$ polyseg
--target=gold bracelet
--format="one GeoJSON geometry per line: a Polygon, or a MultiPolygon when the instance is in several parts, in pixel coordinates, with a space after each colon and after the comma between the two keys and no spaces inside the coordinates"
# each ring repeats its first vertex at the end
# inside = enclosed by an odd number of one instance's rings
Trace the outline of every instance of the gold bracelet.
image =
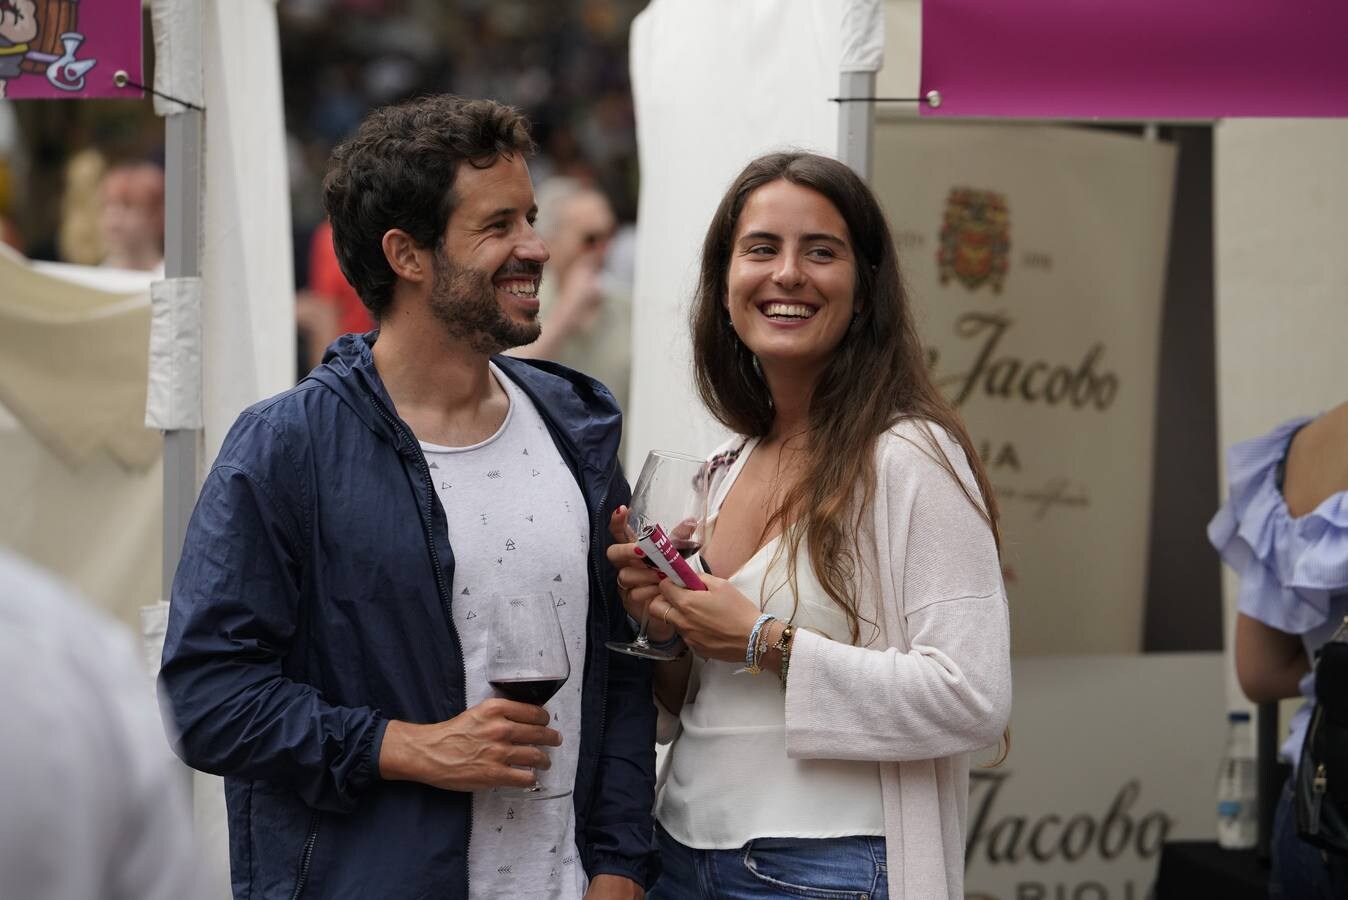
{"type": "Polygon", "coordinates": [[[788,623],[785,627],[774,647],[780,654],[779,674],[782,688],[785,691],[791,650],[795,632],[795,626],[788,623]]]}

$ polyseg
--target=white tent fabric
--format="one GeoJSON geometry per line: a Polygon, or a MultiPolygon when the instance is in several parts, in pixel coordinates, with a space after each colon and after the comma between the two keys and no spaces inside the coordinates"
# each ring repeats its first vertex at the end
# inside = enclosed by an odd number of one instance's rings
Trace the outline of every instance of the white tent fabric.
{"type": "Polygon", "coordinates": [[[205,179],[202,268],[203,291],[202,332],[205,464],[213,460],[227,430],[242,409],[293,384],[295,371],[294,284],[288,174],[285,147],[275,0],[210,0],[205,5],[203,64],[205,74],[205,179]]]}
{"type": "Polygon", "coordinates": [[[195,276],[158,281],[152,286],[149,372],[145,422],[148,428],[164,430],[196,430],[202,428],[201,355],[201,280],[195,276]]]}
{"type": "Polygon", "coordinates": [[[701,241],[721,195],[739,170],[752,158],[770,150],[794,147],[837,155],[838,104],[828,101],[838,91],[843,5],[829,0],[748,0],[729,4],[719,0],[654,0],[634,21],[631,37],[631,70],[643,183],[639,204],[633,313],[633,398],[627,418],[627,467],[634,476],[647,450],[658,448],[698,453],[710,450],[723,435],[702,408],[691,387],[687,311],[696,278],[701,241]]]}
{"type": "MultiPolygon", "coordinates": [[[[295,359],[291,233],[275,0],[167,0],[155,14],[156,48],[168,54],[171,73],[160,89],[193,100],[193,79],[199,76],[205,105],[202,171],[202,216],[196,241],[201,251],[200,312],[201,456],[196,474],[199,483],[240,411],[258,400],[285,389],[293,382],[295,359]]],[[[195,781],[195,819],[217,897],[229,897],[228,846],[221,780],[198,774],[195,781]]],[[[178,336],[182,344],[155,359],[179,368],[197,353],[189,315],[178,336]]],[[[162,642],[163,607],[145,610],[145,633],[162,642]]],[[[180,425],[194,421],[179,410],[172,421],[180,425]]],[[[182,375],[158,370],[152,381],[182,375]]],[[[181,112],[178,104],[167,104],[161,112],[181,112]]],[[[183,392],[181,381],[171,390],[183,392]]]]}
{"type": "Polygon", "coordinates": [[[147,332],[149,320],[148,273],[30,262],[0,245],[0,381],[0,493],[5,499],[0,525],[0,543],[71,583],[101,609],[134,627],[139,606],[159,595],[162,477],[159,435],[143,427],[147,332]]]}
{"type": "Polygon", "coordinates": [[[848,0],[842,18],[842,47],[840,65],[840,72],[877,72],[883,63],[885,46],[884,21],[884,7],[881,0],[848,0]]]}
{"type": "MultiPolygon", "coordinates": [[[[205,4],[175,0],[157,0],[154,9],[156,51],[165,55],[156,77],[156,89],[205,106],[203,216],[198,237],[202,263],[200,288],[190,279],[161,287],[157,294],[148,422],[163,428],[204,428],[203,456],[197,477],[203,475],[235,417],[246,406],[291,384],[295,368],[292,253],[275,0],[214,0],[205,4]]],[[[184,112],[181,104],[157,102],[157,110],[169,114],[184,112]]]]}
{"type": "MultiPolygon", "coordinates": [[[[203,3],[177,0],[152,0],[152,19],[154,35],[155,70],[155,89],[161,94],[180,99],[199,107],[205,103],[202,62],[202,27],[203,3]]],[[[156,113],[162,116],[182,111],[182,105],[156,95],[153,100],[156,113]]]]}

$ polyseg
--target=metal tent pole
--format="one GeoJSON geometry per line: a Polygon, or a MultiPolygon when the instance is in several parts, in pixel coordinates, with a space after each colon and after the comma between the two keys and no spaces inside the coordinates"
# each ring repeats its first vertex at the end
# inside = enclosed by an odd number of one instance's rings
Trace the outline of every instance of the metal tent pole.
{"type": "MultiPolygon", "coordinates": [[[[166,116],[165,274],[167,278],[196,277],[201,274],[200,251],[203,127],[203,113],[194,108],[166,116]]],[[[196,430],[164,431],[163,486],[163,537],[162,598],[168,600],[197,491],[197,467],[200,432],[196,430]]]]}
{"type": "MultiPolygon", "coordinates": [[[[850,167],[869,183],[872,175],[874,123],[874,102],[840,102],[839,107],[839,121],[838,158],[850,167]]],[[[840,76],[839,97],[843,99],[852,98],[872,98],[875,94],[876,74],[872,72],[842,72],[840,76]]]]}

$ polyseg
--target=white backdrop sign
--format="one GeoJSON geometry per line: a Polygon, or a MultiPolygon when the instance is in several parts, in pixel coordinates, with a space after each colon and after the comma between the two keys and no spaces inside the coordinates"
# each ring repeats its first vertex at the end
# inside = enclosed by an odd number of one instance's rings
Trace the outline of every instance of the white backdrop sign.
{"type": "Polygon", "coordinates": [[[1154,881],[1162,843],[1168,840],[1211,840],[1215,833],[1215,782],[1225,735],[1223,657],[1220,653],[1127,655],[1017,660],[1013,665],[1016,699],[1012,722],[1012,752],[1004,766],[972,770],[966,855],[966,897],[970,900],[1144,900],[1154,881]]]}
{"type": "Polygon", "coordinates": [[[1002,508],[1003,546],[1015,655],[1138,652],[1143,624],[1159,326],[1174,167],[1174,148],[1142,139],[1077,129],[1035,126],[939,125],[907,121],[878,124],[874,183],[894,229],[902,263],[935,377],[964,417],[991,477],[1002,508]]]}

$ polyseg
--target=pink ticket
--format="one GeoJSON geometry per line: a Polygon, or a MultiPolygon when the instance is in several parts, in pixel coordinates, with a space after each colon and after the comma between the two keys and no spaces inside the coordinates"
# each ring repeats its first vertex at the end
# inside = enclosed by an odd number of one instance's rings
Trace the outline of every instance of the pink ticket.
{"type": "Polygon", "coordinates": [[[654,524],[643,531],[637,542],[637,546],[646,556],[647,560],[668,577],[678,586],[693,590],[707,590],[705,584],[678,551],[674,543],[659,524],[654,524]]]}

